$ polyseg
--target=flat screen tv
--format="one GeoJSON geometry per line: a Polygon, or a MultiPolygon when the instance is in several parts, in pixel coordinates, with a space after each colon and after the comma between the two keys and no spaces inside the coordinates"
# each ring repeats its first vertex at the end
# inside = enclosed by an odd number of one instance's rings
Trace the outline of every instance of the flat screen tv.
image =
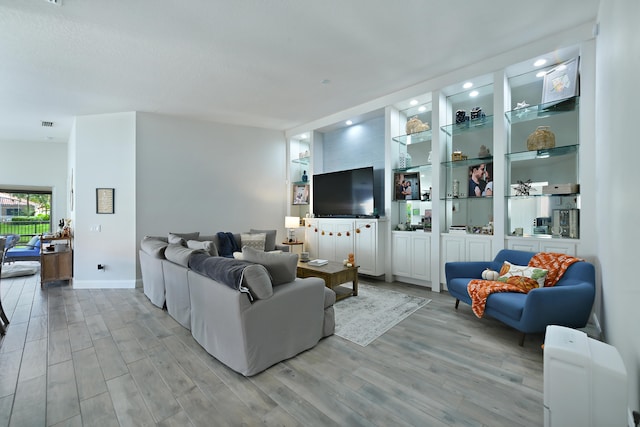
{"type": "Polygon", "coordinates": [[[316,217],[362,217],[374,215],[374,174],[373,167],[360,168],[313,175],[313,212],[316,217]]]}

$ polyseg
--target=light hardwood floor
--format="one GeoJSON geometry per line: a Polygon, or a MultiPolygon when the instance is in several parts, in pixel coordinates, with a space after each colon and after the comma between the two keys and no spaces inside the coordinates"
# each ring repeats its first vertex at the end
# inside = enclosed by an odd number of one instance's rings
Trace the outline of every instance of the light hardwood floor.
{"type": "Polygon", "coordinates": [[[518,346],[519,333],[495,321],[476,318],[464,303],[456,312],[452,296],[413,286],[372,281],[363,277],[360,281],[432,299],[429,303],[365,348],[335,336],[325,338],[314,348],[248,379],[235,373],[206,353],[183,327],[149,302],[140,290],[74,290],[64,282],[52,284],[42,291],[37,276],[1,280],[2,302],[12,322],[0,343],[0,426],[108,426],[151,425],[174,426],[446,426],[542,426],[542,336],[528,336],[523,347],[518,346]]]}

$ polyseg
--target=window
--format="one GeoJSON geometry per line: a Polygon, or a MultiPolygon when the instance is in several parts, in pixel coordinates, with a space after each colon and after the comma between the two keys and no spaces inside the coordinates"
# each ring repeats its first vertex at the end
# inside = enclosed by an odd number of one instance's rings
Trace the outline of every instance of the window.
{"type": "Polygon", "coordinates": [[[0,189],[0,235],[4,235],[17,234],[21,236],[19,244],[23,244],[29,241],[33,236],[45,233],[51,232],[51,219],[50,219],[52,195],[51,191],[45,191],[0,189]]]}

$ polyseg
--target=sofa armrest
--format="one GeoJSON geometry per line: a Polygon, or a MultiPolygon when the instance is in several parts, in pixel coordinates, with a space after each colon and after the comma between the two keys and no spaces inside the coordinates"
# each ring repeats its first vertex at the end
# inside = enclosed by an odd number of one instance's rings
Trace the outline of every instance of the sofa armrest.
{"type": "Polygon", "coordinates": [[[521,319],[522,332],[529,333],[544,331],[548,325],[552,324],[576,328],[583,327],[587,324],[591,313],[595,297],[595,289],[593,284],[586,282],[576,282],[578,283],[559,286],[533,289],[527,295],[521,319]]]}
{"type": "Polygon", "coordinates": [[[283,252],[290,252],[290,246],[288,245],[276,244],[275,247],[276,250],[280,250],[283,252]]]}

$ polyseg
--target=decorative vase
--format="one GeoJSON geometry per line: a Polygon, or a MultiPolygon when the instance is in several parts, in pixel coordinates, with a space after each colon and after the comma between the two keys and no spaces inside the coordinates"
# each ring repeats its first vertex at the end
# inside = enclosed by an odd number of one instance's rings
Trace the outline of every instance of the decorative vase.
{"type": "Polygon", "coordinates": [[[305,172],[304,170],[301,178],[302,182],[308,182],[308,176],[306,172],[306,169],[305,172]]]}
{"type": "Polygon", "coordinates": [[[551,132],[549,126],[540,126],[532,133],[531,133],[527,139],[527,149],[531,151],[543,149],[547,149],[555,147],[555,134],[551,132]]]}

